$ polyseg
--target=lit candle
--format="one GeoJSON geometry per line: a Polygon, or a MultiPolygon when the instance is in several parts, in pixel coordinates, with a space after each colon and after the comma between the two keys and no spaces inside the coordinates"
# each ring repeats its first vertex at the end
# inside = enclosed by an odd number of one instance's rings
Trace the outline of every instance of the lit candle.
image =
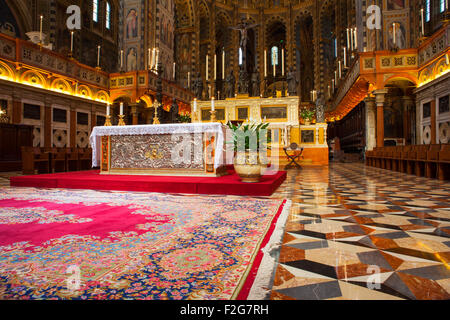
{"type": "Polygon", "coordinates": [[[395,46],[396,42],[396,25],[394,21],[393,26],[393,43],[395,46]]]}
{"type": "Polygon", "coordinates": [[[225,50],[223,50],[222,55],[222,79],[225,79],[225,50]]]}
{"type": "Polygon", "coordinates": [[[264,53],[264,77],[267,77],[267,51],[265,48],[264,53]]]}
{"type": "Polygon", "coordinates": [[[274,59],[272,60],[273,68],[273,77],[277,76],[276,75],[276,65],[274,59]]]}
{"type": "Polygon", "coordinates": [[[335,81],[336,80],[332,79],[332,92],[334,92],[335,88],[335,81]]]}
{"type": "Polygon", "coordinates": [[[348,28],[346,29],[347,33],[347,48],[350,49],[350,29],[348,28]]]}
{"type": "Polygon", "coordinates": [[[355,26],[354,33],[354,48],[356,49],[358,48],[357,33],[357,29],[355,26]]]}
{"type": "Polygon", "coordinates": [[[100,65],[100,55],[101,47],[99,44],[98,49],[97,64],[98,68],[100,65]]]}
{"type": "Polygon", "coordinates": [[[208,56],[208,55],[207,53],[205,60],[206,58],[206,69],[205,67],[206,81],[210,80],[209,79],[208,70],[208,59],[209,61],[208,56]]]}
{"type": "Polygon", "coordinates": [[[197,112],[197,100],[198,99],[194,98],[194,105],[193,103],[194,107],[194,112],[197,112]]]}
{"type": "Polygon", "coordinates": [[[74,31],[71,31],[71,46],[70,51],[73,52],[73,41],[74,31]]]}
{"type": "Polygon", "coordinates": [[[284,48],[282,48],[282,76],[284,76],[284,48]]]}
{"type": "Polygon", "coordinates": [[[152,60],[151,69],[153,70],[155,66],[156,58],[156,48],[153,48],[152,51],[152,60]]]}
{"type": "Polygon", "coordinates": [[[40,18],[40,43],[42,43],[43,33],[43,15],[41,15],[40,18]]]}
{"type": "Polygon", "coordinates": [[[214,56],[214,80],[218,79],[217,78],[217,70],[216,66],[217,64],[216,57],[216,53],[214,56]]]}
{"type": "Polygon", "coordinates": [[[346,47],[344,47],[343,50],[344,63],[344,67],[345,67],[347,66],[346,47]]]}
{"type": "Polygon", "coordinates": [[[188,88],[190,88],[190,72],[188,72],[188,88]]]}
{"type": "Polygon", "coordinates": [[[107,108],[106,112],[107,110],[106,115],[109,116],[110,116],[110,105],[111,104],[107,103],[107,108]]]}
{"type": "Polygon", "coordinates": [[[151,69],[152,67],[152,49],[148,48],[148,68],[151,69]]]}
{"type": "Polygon", "coordinates": [[[173,78],[175,81],[176,73],[176,64],[174,61],[173,66],[173,78]]]}
{"type": "Polygon", "coordinates": [[[124,105],[122,101],[120,104],[120,115],[123,115],[123,109],[124,105]]]}
{"type": "Polygon", "coordinates": [[[335,73],[335,79],[334,80],[337,85],[337,71],[333,72],[335,73]]]}
{"type": "Polygon", "coordinates": [[[124,52],[125,51],[121,50],[120,55],[120,64],[121,70],[123,67],[123,56],[124,52]]]}
{"type": "Polygon", "coordinates": [[[214,111],[215,111],[215,99],[213,96],[211,99],[211,110],[214,111]]]}
{"type": "Polygon", "coordinates": [[[159,48],[156,48],[156,56],[155,67],[156,71],[158,69],[159,59],[159,48]]]}
{"type": "Polygon", "coordinates": [[[350,47],[352,51],[353,49],[353,35],[352,37],[353,32],[353,28],[351,28],[350,31],[350,47]]]}
{"type": "Polygon", "coordinates": [[[331,88],[329,84],[328,87],[328,96],[331,97],[331,88]]]}
{"type": "Polygon", "coordinates": [[[424,10],[422,7],[420,11],[421,13],[421,31],[423,37],[425,33],[424,30],[424,10]]]}
{"type": "Polygon", "coordinates": [[[342,76],[341,63],[341,61],[338,62],[339,70],[339,78],[343,77],[342,76]]]}

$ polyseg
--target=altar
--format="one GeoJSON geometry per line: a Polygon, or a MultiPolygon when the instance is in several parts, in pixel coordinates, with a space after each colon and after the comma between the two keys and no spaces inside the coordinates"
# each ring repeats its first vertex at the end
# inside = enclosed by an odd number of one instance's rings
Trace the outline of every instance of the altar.
{"type": "Polygon", "coordinates": [[[91,133],[90,140],[93,152],[92,167],[100,167],[100,174],[128,174],[151,175],[188,176],[220,176],[226,174],[226,156],[225,139],[226,127],[220,123],[193,123],[187,124],[136,125],[132,126],[109,126],[95,127],[91,133]]]}

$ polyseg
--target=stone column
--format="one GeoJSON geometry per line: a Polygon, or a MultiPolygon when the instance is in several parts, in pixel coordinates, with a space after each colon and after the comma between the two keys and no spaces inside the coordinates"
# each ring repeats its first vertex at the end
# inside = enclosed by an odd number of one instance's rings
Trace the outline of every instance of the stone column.
{"type": "Polygon", "coordinates": [[[385,96],[388,91],[386,90],[388,89],[381,89],[373,92],[375,96],[376,104],[376,146],[379,147],[383,147],[384,145],[384,108],[385,96]]]}
{"type": "Polygon", "coordinates": [[[52,147],[52,145],[51,141],[53,132],[52,127],[52,119],[51,114],[52,116],[52,110],[51,105],[49,102],[45,101],[44,110],[44,122],[43,126],[44,134],[44,142],[43,146],[48,148],[52,147]]]}
{"type": "Polygon", "coordinates": [[[437,128],[437,123],[436,104],[436,100],[434,99],[430,101],[431,107],[431,140],[430,144],[436,144],[437,142],[437,136],[436,132],[437,128]]]}
{"type": "Polygon", "coordinates": [[[70,112],[70,131],[69,129],[70,135],[70,147],[75,148],[77,147],[77,114],[76,107],[75,105],[71,105],[70,112]]]}
{"type": "Polygon", "coordinates": [[[371,151],[376,145],[376,115],[375,98],[371,97],[364,98],[365,106],[365,131],[366,151],[371,151]]]}

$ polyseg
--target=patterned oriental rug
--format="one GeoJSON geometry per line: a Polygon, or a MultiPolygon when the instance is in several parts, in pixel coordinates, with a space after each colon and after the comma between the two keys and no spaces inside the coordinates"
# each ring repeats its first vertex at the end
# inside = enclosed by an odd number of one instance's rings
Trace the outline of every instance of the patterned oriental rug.
{"type": "Polygon", "coordinates": [[[269,251],[280,244],[284,225],[289,209],[290,201],[233,197],[176,196],[160,194],[51,189],[17,188],[1,188],[0,193],[0,299],[227,299],[252,299],[264,297],[270,282],[275,263],[270,257],[269,251]]]}

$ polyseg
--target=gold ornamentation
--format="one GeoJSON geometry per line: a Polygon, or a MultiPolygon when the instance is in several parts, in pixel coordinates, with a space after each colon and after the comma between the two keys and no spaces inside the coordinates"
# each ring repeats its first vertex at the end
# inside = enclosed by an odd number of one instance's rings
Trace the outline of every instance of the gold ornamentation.
{"type": "Polygon", "coordinates": [[[124,121],[124,115],[119,115],[119,119],[118,126],[124,126],[126,125],[124,121]]]}
{"type": "Polygon", "coordinates": [[[105,121],[104,126],[112,126],[111,120],[111,116],[106,116],[106,120],[105,121]]]}
{"type": "Polygon", "coordinates": [[[153,160],[158,159],[162,159],[164,158],[164,154],[163,153],[159,151],[159,147],[156,145],[157,146],[152,146],[150,150],[145,153],[145,158],[147,159],[151,159],[153,160]]]}

